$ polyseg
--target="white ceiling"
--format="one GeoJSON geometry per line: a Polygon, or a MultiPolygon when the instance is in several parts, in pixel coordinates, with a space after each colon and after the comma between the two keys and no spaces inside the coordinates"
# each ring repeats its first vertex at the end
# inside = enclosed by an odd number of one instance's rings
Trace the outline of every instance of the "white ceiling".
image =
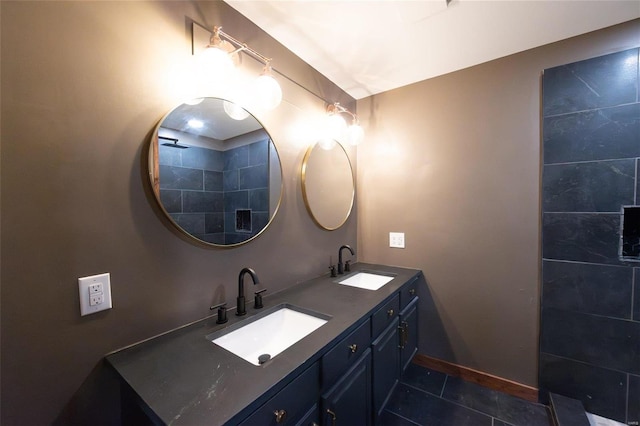
{"type": "MultiPolygon", "coordinates": [[[[452,0],[448,5],[446,0],[417,0],[407,1],[385,0],[224,0],[229,4],[352,96],[358,99],[560,40],[634,19],[640,17],[640,0],[533,0],[452,0]]],[[[277,57],[272,64],[277,70],[277,57]]]]}

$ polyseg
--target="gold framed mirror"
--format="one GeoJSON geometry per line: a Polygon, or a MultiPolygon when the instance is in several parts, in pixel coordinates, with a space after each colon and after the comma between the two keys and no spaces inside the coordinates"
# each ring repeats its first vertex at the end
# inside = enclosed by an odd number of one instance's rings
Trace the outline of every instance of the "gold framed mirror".
{"type": "Polygon", "coordinates": [[[282,196],[282,171],[278,152],[268,132],[260,122],[247,111],[223,99],[215,98],[200,98],[198,103],[180,105],[173,109],[160,121],[151,139],[149,150],[148,173],[153,192],[160,207],[172,224],[186,235],[204,244],[222,247],[232,247],[247,243],[263,233],[277,213],[282,196]]]}
{"type": "Polygon", "coordinates": [[[355,194],[355,181],[350,160],[344,148],[340,143],[336,143],[329,149],[323,147],[319,142],[308,148],[302,163],[301,176],[303,197],[305,205],[310,215],[316,224],[326,230],[336,230],[345,224],[351,213],[353,206],[355,194]]]}

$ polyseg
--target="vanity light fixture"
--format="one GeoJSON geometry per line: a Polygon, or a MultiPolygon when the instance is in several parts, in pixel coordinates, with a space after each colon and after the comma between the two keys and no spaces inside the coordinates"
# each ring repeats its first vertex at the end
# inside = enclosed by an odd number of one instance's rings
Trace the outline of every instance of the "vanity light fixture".
{"type": "Polygon", "coordinates": [[[339,140],[346,139],[347,142],[352,145],[357,145],[363,141],[364,137],[364,132],[359,123],[357,115],[344,107],[337,102],[336,102],[327,106],[328,122],[327,124],[330,132],[333,139],[339,140]],[[345,121],[341,114],[346,114],[350,116],[352,121],[348,128],[345,121]]]}
{"type": "MultiPolygon", "coordinates": [[[[221,27],[215,26],[208,45],[200,55],[200,72],[205,74],[207,79],[218,82],[222,79],[230,79],[236,64],[240,62],[239,53],[243,51],[264,64],[261,74],[247,88],[250,92],[244,94],[238,102],[241,107],[246,107],[250,105],[243,105],[249,99],[253,107],[263,111],[268,111],[277,107],[282,102],[282,91],[278,83],[273,76],[271,65],[272,59],[261,54],[244,43],[224,32],[221,27]]],[[[239,113],[233,107],[228,109],[237,113],[228,114],[237,120],[243,119],[239,113]]]]}

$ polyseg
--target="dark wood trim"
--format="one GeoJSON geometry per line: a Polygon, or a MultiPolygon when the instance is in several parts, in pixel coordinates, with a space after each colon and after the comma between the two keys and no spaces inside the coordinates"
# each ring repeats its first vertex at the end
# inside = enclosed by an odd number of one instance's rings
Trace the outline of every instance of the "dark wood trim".
{"type": "Polygon", "coordinates": [[[539,393],[537,388],[526,385],[496,376],[442,360],[420,354],[416,354],[412,361],[415,364],[456,377],[459,377],[467,381],[514,396],[533,402],[539,402],[538,397],[539,393]]]}

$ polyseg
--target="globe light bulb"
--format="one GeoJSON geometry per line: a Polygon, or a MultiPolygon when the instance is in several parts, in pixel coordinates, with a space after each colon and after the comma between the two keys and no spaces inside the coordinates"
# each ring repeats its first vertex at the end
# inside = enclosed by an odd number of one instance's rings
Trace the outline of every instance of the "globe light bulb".
{"type": "Polygon", "coordinates": [[[364,137],[364,131],[360,125],[354,123],[348,127],[347,132],[347,140],[349,144],[354,146],[359,144],[363,141],[364,137]]]}
{"type": "Polygon", "coordinates": [[[337,140],[341,140],[347,128],[346,122],[343,117],[338,114],[332,114],[327,116],[326,125],[325,132],[326,130],[327,137],[337,140]]]}
{"type": "Polygon", "coordinates": [[[266,111],[274,110],[282,101],[282,91],[277,81],[269,74],[262,74],[255,79],[253,85],[253,92],[255,96],[255,104],[257,108],[266,111]]]}
{"type": "Polygon", "coordinates": [[[249,113],[241,106],[235,103],[228,101],[224,101],[223,107],[228,116],[233,119],[239,121],[243,120],[249,116],[249,113]]]}
{"type": "Polygon", "coordinates": [[[322,137],[318,142],[319,146],[323,149],[328,151],[329,150],[333,149],[336,145],[337,144],[336,140],[332,139],[328,137],[322,137]]]}

